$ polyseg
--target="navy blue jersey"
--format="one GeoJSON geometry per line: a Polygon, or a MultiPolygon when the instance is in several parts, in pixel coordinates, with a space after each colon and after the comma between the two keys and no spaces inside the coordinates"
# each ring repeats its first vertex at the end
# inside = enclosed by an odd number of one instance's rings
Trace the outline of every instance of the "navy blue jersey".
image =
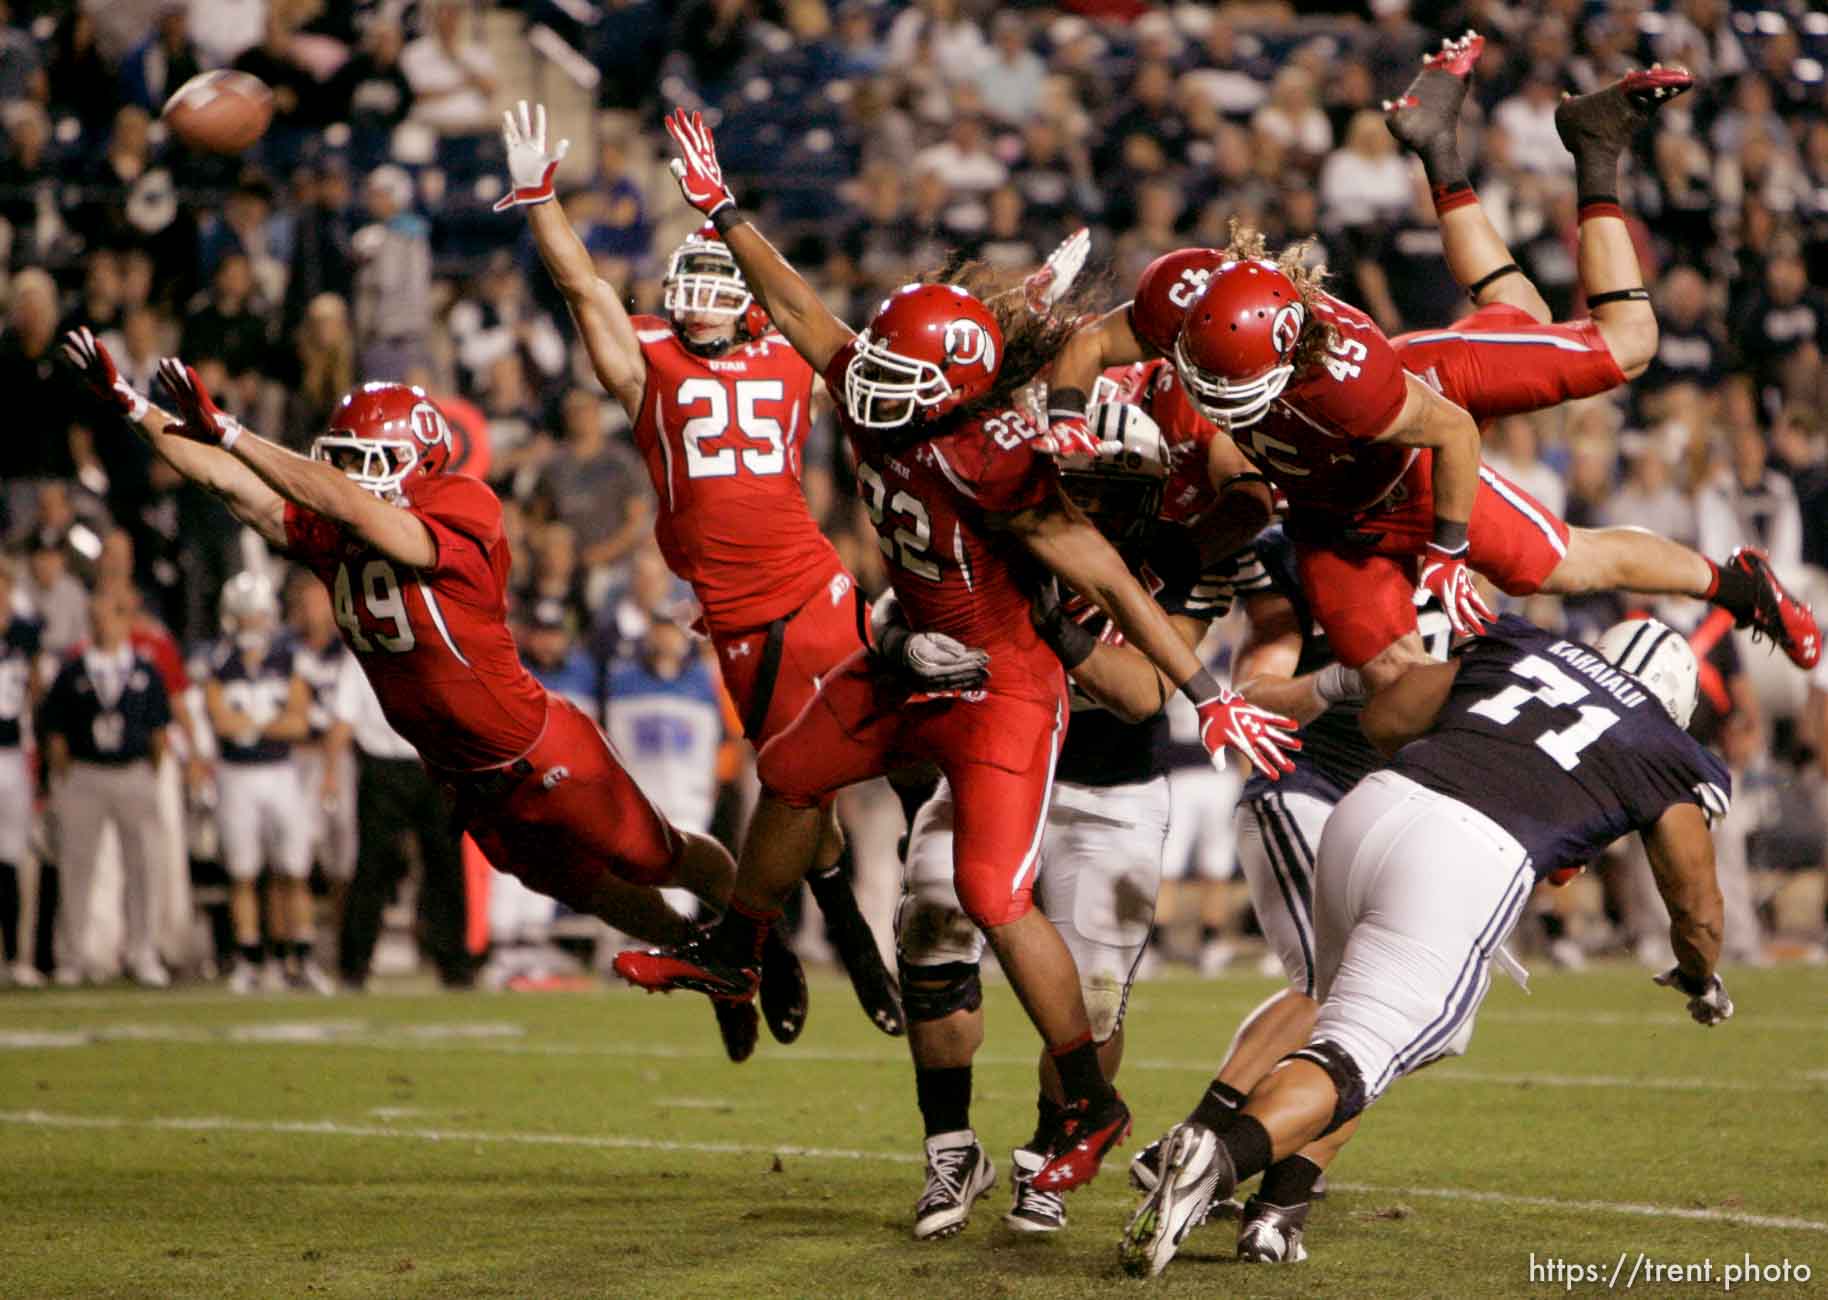
{"type": "Polygon", "coordinates": [[[42,626],[35,620],[15,616],[10,618],[0,639],[0,749],[19,747],[23,739],[23,723],[27,706],[32,665],[40,650],[42,626]]]}
{"type": "Polygon", "coordinates": [[[112,654],[91,650],[73,655],[65,662],[45,697],[38,719],[40,735],[64,735],[74,761],[119,766],[150,758],[154,734],[171,723],[170,701],[163,680],[150,661],[127,646],[112,654]]]}
{"type": "MultiPolygon", "coordinates": [[[[1139,723],[1127,722],[1074,692],[1074,712],[1056,769],[1056,779],[1085,786],[1104,787],[1145,781],[1164,772],[1169,726],[1165,712],[1139,723]]],[[[1210,622],[1228,613],[1235,594],[1260,588],[1264,581],[1248,548],[1202,567],[1198,542],[1186,528],[1163,523],[1153,535],[1145,562],[1137,567],[1145,585],[1165,612],[1210,622]]],[[[1106,625],[1101,613],[1088,626],[1095,634],[1106,625]]]]}
{"type": "Polygon", "coordinates": [[[1673,804],[1695,803],[1713,818],[1725,812],[1731,782],[1725,765],[1674,723],[1655,696],[1589,649],[1507,615],[1459,650],[1460,669],[1434,729],[1399,752],[1389,768],[1433,790],[1450,796],[1486,814],[1523,844],[1539,877],[1562,867],[1584,863],[1618,837],[1652,827],[1673,804]]]}
{"type": "Polygon", "coordinates": [[[314,647],[301,638],[294,638],[295,672],[305,680],[310,696],[308,723],[311,737],[315,740],[327,733],[334,721],[333,704],[336,683],[343,660],[350,652],[340,636],[332,636],[324,645],[314,647]]]}
{"type": "MultiPolygon", "coordinates": [[[[219,642],[212,650],[209,677],[220,687],[225,705],[251,718],[262,729],[286,711],[296,670],[296,653],[290,641],[276,638],[252,666],[232,639],[219,642]]],[[[218,749],[221,760],[232,765],[283,762],[291,753],[291,742],[262,737],[247,745],[228,735],[218,735],[218,749]]]]}
{"type": "MultiPolygon", "coordinates": [[[[1332,706],[1300,731],[1304,749],[1289,756],[1296,767],[1275,783],[1253,773],[1241,795],[1246,802],[1271,793],[1303,793],[1335,803],[1367,774],[1384,764],[1383,758],[1364,736],[1360,724],[1362,701],[1348,701],[1332,706]]],[[[1270,588],[1290,601],[1303,636],[1295,676],[1316,672],[1336,661],[1325,634],[1314,617],[1298,576],[1295,546],[1278,526],[1260,533],[1253,545],[1270,588]]],[[[1453,632],[1444,611],[1433,603],[1417,612],[1418,628],[1429,656],[1445,660],[1453,632]]]]}

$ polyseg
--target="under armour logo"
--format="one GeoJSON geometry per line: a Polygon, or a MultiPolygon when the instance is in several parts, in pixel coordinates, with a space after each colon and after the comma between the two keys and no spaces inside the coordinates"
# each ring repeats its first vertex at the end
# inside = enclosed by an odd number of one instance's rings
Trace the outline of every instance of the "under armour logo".
{"type": "Polygon", "coordinates": [[[747,640],[728,647],[727,652],[728,656],[733,659],[746,656],[750,653],[751,645],[747,640]]]}
{"type": "Polygon", "coordinates": [[[548,770],[542,778],[542,785],[544,789],[550,791],[562,782],[568,779],[571,775],[568,767],[561,765],[548,770]]]}
{"type": "Polygon", "coordinates": [[[1329,464],[1337,464],[1343,461],[1352,461],[1353,457],[1351,453],[1329,453],[1329,464]]]}

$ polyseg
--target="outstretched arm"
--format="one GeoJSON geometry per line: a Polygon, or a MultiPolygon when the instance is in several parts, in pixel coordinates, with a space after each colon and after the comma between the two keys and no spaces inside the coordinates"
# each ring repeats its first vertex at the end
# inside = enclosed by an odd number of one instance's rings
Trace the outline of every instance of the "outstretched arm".
{"type": "Polygon", "coordinates": [[[285,547],[284,501],[253,473],[219,448],[198,443],[178,434],[182,421],[156,406],[124,382],[107,351],[86,326],[66,334],[63,355],[97,396],[110,405],[156,454],[178,474],[220,498],[237,519],[256,530],[269,544],[285,547]]]}
{"type": "Polygon", "coordinates": [[[677,109],[665,123],[681,154],[670,165],[686,201],[713,221],[730,250],[751,293],[791,345],[821,375],[831,360],[853,338],[853,332],[826,307],[813,289],[737,209],[733,196],[725,185],[711,133],[699,114],[677,109]]]}
{"type": "Polygon", "coordinates": [[[437,545],[429,528],[411,512],[367,492],[332,465],[298,455],[253,433],[216,407],[194,370],[175,358],[167,358],[160,364],[160,375],[176,399],[182,416],[182,437],[209,444],[257,476],[258,480],[285,501],[337,522],[392,561],[411,567],[430,567],[437,561],[437,545]]]}
{"type": "Polygon", "coordinates": [[[1723,898],[1717,882],[1713,841],[1702,808],[1690,802],[1672,806],[1642,838],[1657,889],[1671,915],[1670,936],[1682,987],[1691,994],[1710,984],[1719,960],[1723,933],[1723,898]]]}
{"type": "Polygon", "coordinates": [[[519,205],[525,209],[540,257],[566,302],[599,380],[620,402],[632,420],[640,411],[647,369],[633,327],[615,288],[601,279],[586,248],[554,197],[553,178],[569,147],[566,139],[547,150],[546,111],[543,104],[531,108],[523,99],[515,112],[504,113],[503,135],[513,190],[496,204],[497,210],[519,205]]]}
{"type": "Polygon", "coordinates": [[[1127,302],[1074,331],[1053,361],[1048,383],[1050,418],[1065,419],[1084,415],[1094,385],[1106,368],[1145,360],[1148,352],[1132,330],[1127,302]]]}

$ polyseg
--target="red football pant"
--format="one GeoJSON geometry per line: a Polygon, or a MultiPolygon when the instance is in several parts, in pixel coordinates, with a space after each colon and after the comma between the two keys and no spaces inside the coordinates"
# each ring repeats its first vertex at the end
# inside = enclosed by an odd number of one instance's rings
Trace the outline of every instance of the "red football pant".
{"type": "MultiPolygon", "coordinates": [[[[834,601],[831,583],[787,619],[780,660],[760,734],[748,738],[759,749],[791,724],[817,691],[819,680],[831,673],[863,645],[859,629],[860,597],[849,574],[841,572],[837,577],[845,580],[834,601]]],[[[747,723],[751,712],[768,631],[765,627],[735,636],[712,635],[723,679],[739,717],[747,723]]]]}
{"type": "MultiPolygon", "coordinates": [[[[468,831],[492,864],[577,911],[589,911],[595,886],[605,872],[635,885],[664,886],[673,883],[673,867],[682,847],[679,835],[635,784],[594,722],[573,703],[549,692],[547,725],[541,738],[523,758],[532,769],[494,798],[464,812],[468,831]]],[[[461,800],[465,782],[460,776],[453,781],[461,800]]]]}
{"type": "Polygon", "coordinates": [[[1542,324],[1517,307],[1497,302],[1479,309],[1444,330],[1413,331],[1391,339],[1403,367],[1470,412],[1481,426],[1504,416],[1529,412],[1606,392],[1627,382],[1592,319],[1542,324]]]}
{"type": "MultiPolygon", "coordinates": [[[[1432,455],[1425,451],[1416,458],[1393,496],[1402,504],[1353,518],[1351,528],[1380,536],[1368,545],[1298,543],[1296,556],[1303,589],[1336,657],[1348,667],[1358,668],[1418,626],[1413,598],[1419,573],[1418,559],[1433,536],[1432,455]]],[[[1526,595],[1537,591],[1566,555],[1569,527],[1521,487],[1483,465],[1469,528],[1468,566],[1510,595],[1526,595]]]]}
{"type": "Polygon", "coordinates": [[[910,703],[899,686],[880,686],[866,651],[859,651],[826,680],[796,721],[761,750],[757,772],[764,789],[794,807],[816,807],[837,790],[922,760],[935,761],[950,784],[955,805],[954,884],[963,909],[979,927],[997,926],[1017,920],[1031,909],[1035,873],[1057,756],[1066,732],[1065,676],[1055,664],[1052,703],[996,692],[910,703]]]}

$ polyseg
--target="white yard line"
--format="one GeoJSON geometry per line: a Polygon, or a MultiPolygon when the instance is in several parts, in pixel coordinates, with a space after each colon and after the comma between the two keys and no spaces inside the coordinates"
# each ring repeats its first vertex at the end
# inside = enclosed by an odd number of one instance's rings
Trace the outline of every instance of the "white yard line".
{"type": "MultiPolygon", "coordinates": [[[[0,1112],[0,1124],[43,1129],[140,1130],[316,1136],[470,1144],[498,1144],[721,1155],[774,1155],[918,1165],[922,1158],[910,1152],[724,1142],[690,1142],[625,1136],[501,1132],[352,1124],[334,1121],[265,1121],[222,1116],[169,1116],[138,1119],[115,1116],[87,1116],[29,1110],[0,1112]]],[[[1424,1188],[1341,1182],[1334,1185],[1340,1190],[1387,1196],[1426,1198],[1573,1213],[1605,1213],[1636,1217],[1722,1223],[1765,1229],[1828,1233],[1828,1222],[1795,1217],[1762,1215],[1720,1208],[1692,1208],[1591,1200],[1573,1200],[1456,1188],[1424,1188]]]]}

